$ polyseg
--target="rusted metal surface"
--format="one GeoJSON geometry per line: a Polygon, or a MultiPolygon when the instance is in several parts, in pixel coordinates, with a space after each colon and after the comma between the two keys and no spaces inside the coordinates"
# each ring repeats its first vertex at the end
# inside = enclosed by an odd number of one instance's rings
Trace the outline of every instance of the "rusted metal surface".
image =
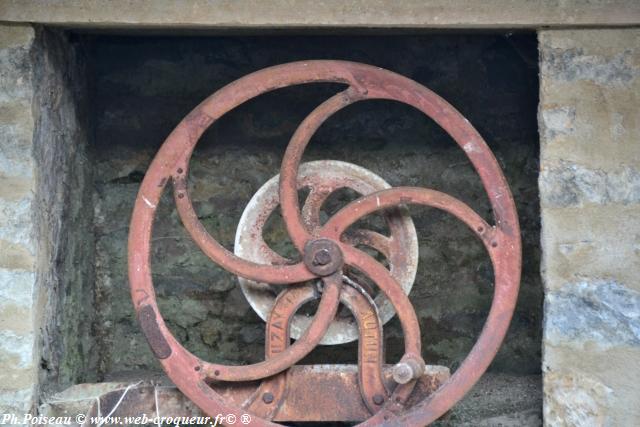
{"type": "MultiPolygon", "coordinates": [[[[382,326],[373,301],[363,289],[354,284],[342,288],[340,300],[355,316],[360,332],[359,352],[358,386],[344,392],[361,393],[363,401],[371,413],[377,412],[385,401],[389,394],[382,380],[383,351],[382,326]]],[[[320,293],[314,285],[304,285],[283,291],[279,296],[267,322],[266,335],[266,353],[268,358],[280,353],[289,345],[291,321],[298,309],[306,303],[320,297],[320,293]]],[[[284,372],[264,380],[246,407],[254,413],[271,420],[277,414],[284,400],[287,383],[288,372],[284,372]],[[268,401],[263,400],[265,395],[269,396],[268,401]]],[[[295,394],[331,394],[333,390],[324,388],[305,388],[302,384],[295,394]]],[[[331,404],[322,410],[331,412],[336,403],[331,400],[331,404]]],[[[288,392],[287,397],[293,394],[288,392]]]]}
{"type": "MultiPolygon", "coordinates": [[[[329,408],[337,414],[358,395],[353,407],[364,408],[358,417],[343,413],[340,420],[363,421],[358,425],[423,426],[440,417],[470,389],[488,367],[505,336],[514,309],[519,285],[521,262],[521,245],[518,221],[513,198],[495,158],[477,131],[448,103],[418,83],[391,72],[367,65],[338,61],[306,61],[268,68],[244,77],[219,90],[196,107],[167,138],[145,175],[135,204],[129,238],[129,273],[132,297],[144,331],[167,374],[184,393],[207,414],[234,414],[239,418],[247,406],[265,418],[253,418],[251,425],[274,425],[270,418],[279,421],[308,417],[319,421],[334,417],[319,410],[329,408]],[[232,254],[211,237],[199,221],[190,200],[187,182],[189,160],[200,135],[223,114],[257,95],[286,86],[317,82],[333,82],[348,85],[347,89],[328,99],[305,118],[291,138],[282,162],[278,186],[278,201],[288,234],[304,260],[290,265],[282,257],[255,261],[232,254]],[[284,344],[275,351],[277,322],[270,317],[267,356],[265,362],[239,367],[204,362],[187,351],[169,332],[158,310],[152,282],[149,257],[153,217],[167,181],[172,180],[177,210],[188,233],[205,254],[228,271],[252,282],[281,287],[313,280],[322,280],[319,306],[309,325],[293,345],[288,346],[289,327],[279,337],[284,344]],[[366,192],[320,226],[318,212],[323,202],[336,187],[329,170],[323,174],[301,210],[298,199],[300,160],[314,132],[334,113],[355,102],[373,99],[395,100],[415,107],[439,124],[466,153],[486,189],[493,212],[493,224],[489,224],[465,204],[446,194],[423,188],[403,187],[366,192]],[[397,255],[396,266],[408,265],[402,248],[411,247],[411,232],[385,236],[366,230],[346,230],[362,217],[382,209],[401,209],[410,204],[424,205],[447,211],[469,226],[485,245],[493,266],[495,279],[493,303],[480,337],[457,371],[432,393],[419,393],[423,367],[419,322],[398,276],[354,245],[364,243],[377,249],[390,260],[397,255]],[[312,350],[327,333],[342,299],[359,319],[360,341],[358,374],[351,376],[319,367],[303,368],[294,365],[312,350]],[[342,264],[367,276],[377,285],[398,315],[404,333],[405,353],[392,369],[383,370],[381,357],[373,357],[382,347],[381,319],[369,323],[372,299],[351,294],[356,287],[344,283],[342,264]],[[318,405],[315,390],[321,390],[334,403],[318,405]],[[244,382],[265,379],[261,386],[244,382]],[[230,388],[223,381],[233,381],[238,385],[230,388]],[[363,360],[376,361],[365,368],[363,360]],[[279,406],[277,410],[266,409],[265,405],[279,406]]],[[[289,325],[297,308],[293,303],[285,323],[289,325]]],[[[248,224],[248,232],[258,233],[260,225],[248,224]]],[[[359,287],[358,295],[366,295],[368,291],[359,287]]]]}
{"type": "MultiPolygon", "coordinates": [[[[279,422],[292,421],[305,422],[312,421],[329,422],[333,421],[352,422],[362,422],[371,417],[371,412],[358,392],[360,379],[357,365],[328,365],[294,365],[287,372],[287,393],[272,421],[279,422]]],[[[418,379],[408,404],[410,405],[429,396],[450,378],[450,374],[447,368],[440,366],[427,366],[423,375],[418,379]]],[[[256,385],[247,383],[217,383],[212,385],[216,392],[222,395],[229,401],[239,405],[255,396],[256,385]]],[[[392,377],[393,365],[383,365],[381,369],[383,386],[392,392],[397,386],[392,377]]]]}
{"type": "MultiPolygon", "coordinates": [[[[340,188],[349,188],[360,194],[368,194],[391,187],[382,178],[359,166],[341,161],[331,160],[320,160],[301,164],[298,179],[298,189],[308,188],[309,192],[302,208],[303,221],[311,233],[320,228],[320,208],[329,195],[340,188]]],[[[411,291],[417,270],[418,252],[418,240],[413,222],[405,209],[391,209],[384,212],[384,218],[389,230],[389,237],[370,230],[354,229],[343,235],[343,240],[352,245],[363,245],[371,247],[384,255],[388,262],[391,274],[407,295],[411,291]]],[[[267,220],[279,205],[278,189],[279,175],[276,175],[262,186],[250,200],[239,221],[233,252],[238,256],[257,263],[268,264],[292,264],[290,260],[285,259],[268,246],[263,237],[263,230],[267,220]]],[[[247,301],[262,319],[266,320],[273,306],[279,287],[240,278],[240,284],[247,301]]],[[[358,336],[358,330],[353,318],[336,317],[319,344],[325,345],[340,344],[356,340],[358,336]]],[[[388,322],[395,313],[392,305],[382,292],[374,297],[383,324],[388,322]]],[[[291,336],[297,340],[308,327],[311,319],[298,313],[292,321],[291,336]]]]}
{"type": "Polygon", "coordinates": [[[162,334],[159,328],[155,312],[151,306],[147,305],[142,305],[138,311],[138,319],[142,329],[155,356],[159,359],[164,359],[170,356],[172,351],[171,348],[162,334]]]}

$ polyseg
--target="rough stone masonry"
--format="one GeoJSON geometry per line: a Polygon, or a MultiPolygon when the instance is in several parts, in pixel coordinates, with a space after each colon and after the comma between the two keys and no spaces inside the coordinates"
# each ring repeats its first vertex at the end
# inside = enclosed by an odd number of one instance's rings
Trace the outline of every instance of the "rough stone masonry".
{"type": "Polygon", "coordinates": [[[36,32],[29,26],[0,26],[0,411],[4,413],[25,413],[32,409],[38,372],[36,351],[37,311],[35,288],[37,243],[32,220],[35,202],[35,172],[32,150],[34,123],[31,106],[33,93],[32,78],[33,73],[30,54],[36,32]]]}
{"type": "Polygon", "coordinates": [[[0,345],[0,412],[23,414],[34,410],[39,394],[92,380],[90,363],[95,352],[91,351],[93,244],[91,231],[93,218],[86,207],[91,205],[91,193],[86,191],[85,178],[89,175],[85,149],[87,138],[82,115],[86,111],[80,94],[78,73],[83,73],[73,50],[56,34],[26,26],[0,26],[0,345]]]}
{"type": "Polygon", "coordinates": [[[543,278],[546,292],[543,350],[544,404],[545,423],[550,426],[611,426],[636,425],[640,419],[640,389],[637,381],[640,374],[640,39],[639,29],[619,30],[544,31],[539,34],[541,66],[539,121],[541,137],[541,170],[539,179],[542,223],[543,278]]]}

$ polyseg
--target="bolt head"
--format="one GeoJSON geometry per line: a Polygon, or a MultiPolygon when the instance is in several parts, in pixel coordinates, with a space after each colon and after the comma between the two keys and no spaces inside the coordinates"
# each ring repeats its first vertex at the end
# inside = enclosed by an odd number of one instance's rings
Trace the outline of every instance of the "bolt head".
{"type": "Polygon", "coordinates": [[[322,249],[315,253],[314,259],[313,261],[315,265],[326,265],[330,263],[331,261],[331,255],[328,249],[322,249]]]}
{"type": "Polygon", "coordinates": [[[381,394],[377,394],[373,396],[373,402],[377,405],[382,405],[384,402],[384,398],[381,394]]]}
{"type": "Polygon", "coordinates": [[[405,384],[413,379],[413,372],[410,366],[406,363],[400,362],[394,366],[392,371],[393,379],[399,384],[405,384]]]}
{"type": "Polygon", "coordinates": [[[303,261],[308,270],[314,274],[321,277],[328,276],[333,274],[341,269],[343,265],[343,255],[338,243],[326,238],[321,238],[308,241],[305,245],[303,256],[303,261]]]}
{"type": "Polygon", "coordinates": [[[270,392],[266,392],[262,395],[262,399],[265,404],[269,404],[273,402],[274,400],[274,395],[270,392]]]}

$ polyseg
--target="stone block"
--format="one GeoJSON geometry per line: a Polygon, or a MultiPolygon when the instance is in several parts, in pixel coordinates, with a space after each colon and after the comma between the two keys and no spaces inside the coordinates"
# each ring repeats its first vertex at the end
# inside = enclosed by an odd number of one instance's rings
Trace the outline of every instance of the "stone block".
{"type": "Polygon", "coordinates": [[[544,280],[547,291],[555,290],[569,282],[576,282],[589,277],[616,281],[632,289],[640,290],[640,233],[637,225],[640,221],[640,210],[637,205],[626,205],[610,204],[565,208],[545,208],[542,212],[543,225],[542,230],[543,264],[544,280]]]}
{"type": "Polygon", "coordinates": [[[23,389],[15,390],[6,389],[3,384],[0,388],[0,413],[5,414],[16,414],[21,415],[29,412],[33,409],[34,393],[33,387],[27,387],[23,389]]]}
{"type": "Polygon", "coordinates": [[[4,240],[0,240],[0,268],[15,270],[23,270],[32,271],[34,268],[34,257],[31,251],[27,247],[4,240]]]}
{"type": "Polygon", "coordinates": [[[612,203],[627,204],[640,203],[640,168],[625,166],[619,166],[614,170],[592,169],[576,163],[560,160],[552,164],[548,162],[541,171],[539,178],[542,206],[555,207],[580,206],[591,204],[605,204],[612,203]]]}
{"type": "Polygon", "coordinates": [[[0,258],[0,412],[24,414],[32,409],[36,381],[34,319],[32,312],[35,276],[34,270],[35,244],[33,237],[33,176],[32,143],[34,124],[31,102],[33,96],[31,50],[35,35],[32,26],[0,26],[0,147],[0,258]]]}
{"type": "Polygon", "coordinates": [[[0,330],[19,335],[27,335],[33,332],[33,324],[30,322],[24,320],[29,319],[34,315],[30,307],[23,307],[9,303],[4,303],[0,305],[1,314],[0,317],[0,330]]]}
{"type": "Polygon", "coordinates": [[[34,40],[35,32],[31,26],[19,25],[15,25],[11,26],[3,26],[0,30],[2,36],[0,39],[0,50],[19,47],[30,46],[34,40]]]}
{"type": "MultiPolygon", "coordinates": [[[[4,304],[9,302],[22,307],[31,307],[34,290],[35,273],[30,271],[10,270],[11,269],[0,268],[0,299],[4,304]]],[[[2,316],[1,311],[0,316],[2,316]]]]}
{"type": "Polygon", "coordinates": [[[640,105],[640,57],[640,29],[626,30],[562,31],[540,32],[541,70],[539,120],[542,139],[541,166],[543,171],[551,166],[547,163],[562,160],[572,163],[578,163],[590,169],[618,169],[626,165],[638,168],[640,164],[640,145],[636,143],[640,137],[640,120],[637,112],[640,105]]]}
{"type": "Polygon", "coordinates": [[[545,375],[543,387],[545,399],[544,410],[545,424],[552,426],[583,427],[594,427],[607,425],[609,407],[611,398],[612,390],[601,383],[585,375],[579,375],[568,373],[563,374],[555,372],[545,375]]]}
{"type": "Polygon", "coordinates": [[[573,347],[577,350],[603,350],[619,346],[640,347],[640,292],[625,287],[613,281],[598,280],[568,283],[557,290],[548,292],[545,299],[545,343],[573,347]]]}
{"type": "Polygon", "coordinates": [[[542,222],[543,275],[546,287],[543,356],[545,426],[604,426],[635,425],[640,416],[637,406],[640,396],[637,380],[640,351],[640,155],[640,119],[640,29],[603,29],[574,31],[543,31],[539,33],[541,70],[539,118],[541,138],[540,175],[539,180],[542,222]]]}
{"type": "Polygon", "coordinates": [[[33,183],[31,179],[23,177],[9,177],[0,175],[0,200],[4,201],[13,202],[20,201],[18,200],[31,196],[33,189],[33,183]]]}
{"type": "Polygon", "coordinates": [[[23,34],[20,36],[16,36],[17,27],[7,27],[3,26],[0,30],[0,73],[0,102],[13,102],[17,100],[28,100],[32,96],[30,52],[33,38],[33,29],[30,27],[22,27],[28,34],[23,34]],[[22,40],[27,42],[23,45],[16,45],[15,43],[22,40]]]}
{"type": "Polygon", "coordinates": [[[637,404],[640,399],[640,390],[637,385],[637,376],[635,371],[640,355],[640,347],[618,346],[606,350],[590,349],[577,351],[575,347],[545,343],[543,368],[544,380],[544,400],[545,426],[627,426],[636,425],[640,415],[640,408],[637,404]]]}
{"type": "MultiPolygon", "coordinates": [[[[19,334],[9,331],[4,330],[0,332],[0,363],[3,367],[0,371],[6,373],[12,370],[30,370],[34,368],[33,363],[34,338],[32,333],[19,334]]],[[[12,383],[8,381],[3,381],[4,387],[13,388],[12,383]]],[[[10,376],[15,374],[6,374],[10,376]]]]}
{"type": "Polygon", "coordinates": [[[590,31],[576,30],[540,31],[539,36],[541,55],[541,74],[546,81],[565,81],[570,82],[582,80],[592,81],[598,84],[607,85],[625,84],[640,75],[640,64],[636,58],[640,50],[640,29],[595,29],[590,31]]]}
{"type": "Polygon", "coordinates": [[[33,201],[29,198],[24,198],[12,203],[2,203],[0,200],[0,239],[25,246],[24,247],[32,248],[34,244],[33,239],[32,209],[33,201]]]}

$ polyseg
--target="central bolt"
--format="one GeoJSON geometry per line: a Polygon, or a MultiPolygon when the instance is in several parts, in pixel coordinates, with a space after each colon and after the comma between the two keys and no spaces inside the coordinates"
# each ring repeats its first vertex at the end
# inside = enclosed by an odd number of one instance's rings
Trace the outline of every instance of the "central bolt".
{"type": "Polygon", "coordinates": [[[308,241],[305,245],[303,255],[303,261],[307,268],[313,273],[322,277],[331,275],[343,267],[343,257],[342,252],[338,244],[331,240],[326,238],[317,239],[308,241]]]}
{"type": "Polygon", "coordinates": [[[314,257],[313,262],[316,265],[326,265],[330,263],[331,261],[331,255],[328,249],[322,249],[317,252],[316,252],[314,257]]]}

